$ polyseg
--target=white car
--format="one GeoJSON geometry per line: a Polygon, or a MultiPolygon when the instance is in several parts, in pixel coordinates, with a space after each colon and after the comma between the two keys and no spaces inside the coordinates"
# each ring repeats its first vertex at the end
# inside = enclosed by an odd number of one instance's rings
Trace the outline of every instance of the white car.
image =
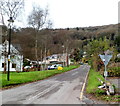
{"type": "Polygon", "coordinates": [[[48,66],[48,70],[56,69],[57,67],[57,65],[55,63],[54,65],[48,66]]]}
{"type": "Polygon", "coordinates": [[[30,69],[32,67],[30,66],[25,66],[24,69],[30,69]]]}
{"type": "Polygon", "coordinates": [[[57,69],[58,66],[63,66],[60,64],[53,64],[55,65],[48,66],[48,70],[57,69]]]}

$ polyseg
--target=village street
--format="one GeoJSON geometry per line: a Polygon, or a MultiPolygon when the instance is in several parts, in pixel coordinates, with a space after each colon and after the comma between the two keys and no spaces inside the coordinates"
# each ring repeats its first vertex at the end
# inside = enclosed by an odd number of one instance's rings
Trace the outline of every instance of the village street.
{"type": "Polygon", "coordinates": [[[81,90],[87,74],[90,68],[91,67],[87,65],[83,65],[78,68],[71,71],[66,72],[62,74],[57,75],[44,80],[35,82],[21,86],[14,88],[2,91],[2,103],[5,104],[87,104],[91,104],[94,102],[90,100],[83,95],[83,99],[81,102],[80,98],[81,90]]]}

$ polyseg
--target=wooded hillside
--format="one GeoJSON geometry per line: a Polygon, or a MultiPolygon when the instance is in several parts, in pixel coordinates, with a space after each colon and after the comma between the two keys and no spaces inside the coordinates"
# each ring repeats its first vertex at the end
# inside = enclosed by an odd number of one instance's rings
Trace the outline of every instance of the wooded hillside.
{"type": "MultiPolygon", "coordinates": [[[[118,34],[118,24],[113,25],[98,26],[92,27],[78,27],[74,28],[58,29],[43,29],[39,32],[38,41],[38,53],[39,61],[41,58],[41,53],[43,58],[45,54],[45,51],[47,56],[48,55],[49,55],[57,53],[62,53],[66,51],[66,48],[68,48],[68,52],[70,53],[73,52],[74,49],[81,49],[91,41],[91,40],[95,39],[104,38],[106,35],[106,38],[110,40],[111,42],[115,40],[115,38],[118,34]],[[46,48],[46,51],[45,50],[46,48]]],[[[35,60],[35,29],[31,28],[22,28],[20,29],[14,29],[12,36],[12,44],[20,44],[22,49],[21,50],[22,54],[23,52],[24,57],[28,58],[32,60],[35,60]]]]}

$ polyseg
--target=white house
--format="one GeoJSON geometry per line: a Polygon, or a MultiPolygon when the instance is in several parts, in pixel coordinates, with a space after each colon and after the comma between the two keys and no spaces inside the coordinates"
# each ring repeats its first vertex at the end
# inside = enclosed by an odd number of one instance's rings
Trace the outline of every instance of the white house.
{"type": "MultiPolygon", "coordinates": [[[[10,51],[10,55],[11,53],[10,58],[10,71],[22,71],[23,67],[23,55],[21,55],[19,51],[12,45],[11,44],[10,51]]],[[[4,71],[5,66],[6,68],[6,72],[8,69],[8,61],[7,57],[8,49],[8,41],[7,40],[2,44],[0,44],[0,71],[4,71]],[[5,65],[6,62],[6,67],[5,65]]]]}

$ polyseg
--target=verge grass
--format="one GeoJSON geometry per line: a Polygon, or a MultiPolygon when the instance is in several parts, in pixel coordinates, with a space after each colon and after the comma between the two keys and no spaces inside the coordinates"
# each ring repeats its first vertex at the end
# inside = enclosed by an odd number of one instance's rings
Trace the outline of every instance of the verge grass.
{"type": "Polygon", "coordinates": [[[99,85],[101,85],[100,81],[98,81],[98,78],[102,80],[103,81],[105,81],[103,77],[100,73],[95,71],[94,69],[90,69],[89,75],[88,78],[88,82],[86,88],[86,93],[91,94],[92,94],[99,100],[104,100],[108,102],[113,102],[117,103],[120,102],[120,95],[117,94],[108,96],[107,94],[106,96],[105,90],[101,89],[98,88],[99,85]]]}
{"type": "Polygon", "coordinates": [[[71,70],[80,67],[77,65],[73,65],[68,67],[63,67],[63,70],[56,70],[58,69],[52,70],[39,71],[27,72],[13,73],[11,71],[10,76],[10,81],[7,81],[7,74],[1,74],[0,77],[0,81],[2,81],[2,86],[1,84],[0,88],[4,87],[3,88],[15,85],[23,84],[24,83],[31,82],[35,81],[42,80],[51,76],[55,76],[54,75],[69,71],[71,70]]]}
{"type": "Polygon", "coordinates": [[[88,81],[86,89],[87,93],[93,93],[94,95],[95,91],[99,92],[98,89],[99,91],[98,86],[101,85],[100,80],[99,82],[98,78],[102,80],[103,82],[104,80],[104,79],[102,75],[98,72],[97,73],[94,69],[90,69],[90,71],[88,77],[88,81]]]}

